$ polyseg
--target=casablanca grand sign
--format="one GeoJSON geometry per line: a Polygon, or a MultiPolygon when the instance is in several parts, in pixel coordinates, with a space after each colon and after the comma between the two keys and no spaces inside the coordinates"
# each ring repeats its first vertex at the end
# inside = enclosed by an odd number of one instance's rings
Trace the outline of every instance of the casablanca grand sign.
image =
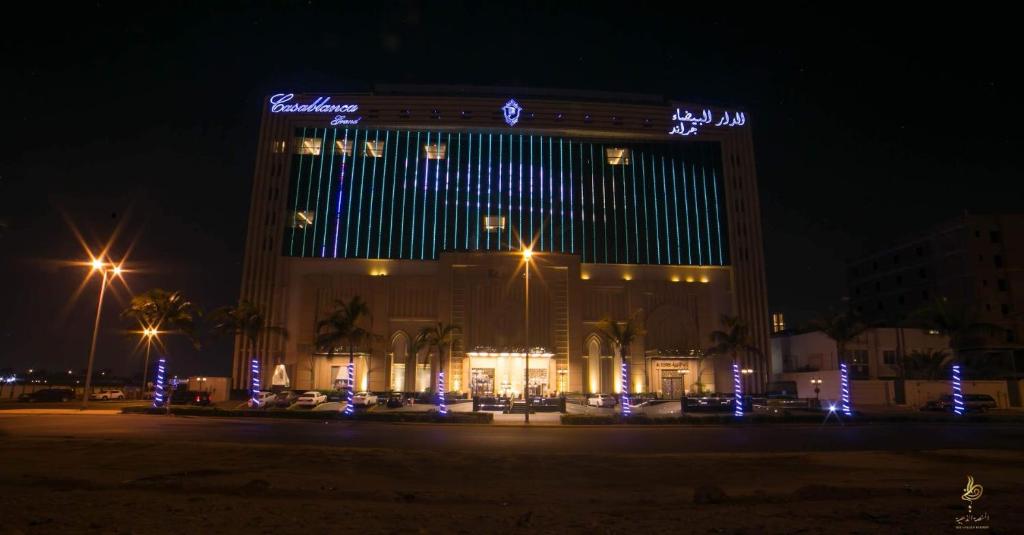
{"type": "Polygon", "coordinates": [[[361,121],[362,116],[351,117],[347,114],[356,113],[359,108],[358,104],[336,104],[330,102],[331,97],[318,97],[308,104],[294,102],[295,94],[291,93],[279,93],[270,97],[269,101],[271,113],[316,113],[337,114],[331,121],[331,126],[344,125],[355,125],[361,121]]]}

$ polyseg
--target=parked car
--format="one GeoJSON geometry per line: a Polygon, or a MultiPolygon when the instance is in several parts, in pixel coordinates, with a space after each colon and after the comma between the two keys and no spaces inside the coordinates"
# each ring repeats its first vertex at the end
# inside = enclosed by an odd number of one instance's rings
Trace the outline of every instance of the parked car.
{"type": "Polygon", "coordinates": [[[21,402],[66,402],[74,399],[75,397],[73,390],[66,388],[49,388],[21,394],[18,399],[21,402]]]}
{"type": "Polygon", "coordinates": [[[302,393],[294,390],[288,390],[279,392],[278,392],[273,401],[273,405],[280,408],[286,408],[295,403],[302,393]]]}
{"type": "Polygon", "coordinates": [[[682,402],[684,411],[688,412],[695,411],[730,411],[735,409],[735,398],[733,394],[729,393],[716,394],[712,393],[708,393],[697,396],[684,396],[682,402]]]}
{"type": "Polygon", "coordinates": [[[353,405],[358,406],[362,406],[369,407],[374,406],[378,404],[378,396],[374,394],[367,392],[359,392],[353,395],[353,405]]]}
{"type": "Polygon", "coordinates": [[[327,401],[327,396],[321,392],[315,391],[307,391],[300,396],[296,401],[296,406],[314,407],[327,401]]]}
{"type": "Polygon", "coordinates": [[[594,407],[603,407],[608,408],[613,407],[618,403],[614,396],[607,394],[596,394],[587,399],[587,405],[594,407]]]}
{"type": "Polygon", "coordinates": [[[251,408],[265,408],[278,397],[273,392],[261,391],[247,401],[247,405],[251,408]]]}
{"type": "Polygon", "coordinates": [[[331,391],[326,394],[326,402],[347,402],[348,391],[343,389],[339,389],[331,391]]]}
{"type": "MultiPolygon", "coordinates": [[[[997,402],[991,395],[983,394],[964,394],[963,399],[965,409],[969,412],[983,412],[989,409],[993,409],[997,408],[997,402]]],[[[936,400],[928,401],[921,410],[935,410],[950,411],[954,410],[954,400],[952,394],[943,394],[936,400]]]]}
{"type": "Polygon", "coordinates": [[[397,408],[401,407],[405,405],[405,401],[402,395],[390,395],[386,402],[386,407],[391,408],[397,408]]]}
{"type": "Polygon", "coordinates": [[[125,395],[121,390],[111,389],[104,389],[99,391],[95,392],[90,395],[90,400],[100,400],[104,401],[115,400],[125,400],[125,395]]]}
{"type": "Polygon", "coordinates": [[[212,403],[211,399],[210,392],[192,392],[193,396],[191,402],[189,402],[193,405],[202,406],[208,406],[212,403]]]}
{"type": "Polygon", "coordinates": [[[184,387],[181,387],[171,392],[169,401],[171,405],[185,405],[190,404],[197,392],[191,391],[184,387]]]}

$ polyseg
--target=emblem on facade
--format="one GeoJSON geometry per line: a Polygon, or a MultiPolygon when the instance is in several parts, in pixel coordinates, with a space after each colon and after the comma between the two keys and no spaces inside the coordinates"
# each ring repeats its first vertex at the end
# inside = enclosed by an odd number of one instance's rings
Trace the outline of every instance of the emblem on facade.
{"type": "Polygon", "coordinates": [[[505,121],[510,127],[514,126],[518,123],[522,109],[518,102],[513,99],[508,100],[502,108],[505,121]]]}
{"type": "Polygon", "coordinates": [[[955,527],[959,530],[987,530],[990,528],[989,523],[990,518],[988,513],[976,513],[973,508],[974,502],[980,499],[983,495],[984,489],[981,484],[976,483],[973,476],[968,475],[966,485],[962,491],[961,500],[968,502],[967,514],[955,517],[955,527]]]}

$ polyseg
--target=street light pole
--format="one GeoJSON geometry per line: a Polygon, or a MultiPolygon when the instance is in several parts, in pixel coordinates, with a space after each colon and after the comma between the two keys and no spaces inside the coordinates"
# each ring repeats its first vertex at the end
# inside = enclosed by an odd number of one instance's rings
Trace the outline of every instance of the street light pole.
{"type": "Polygon", "coordinates": [[[523,250],[523,255],[525,266],[525,326],[526,348],[525,363],[524,386],[525,414],[525,423],[529,424],[530,418],[529,374],[530,343],[529,330],[530,326],[529,317],[529,282],[530,262],[532,254],[532,250],[528,248],[523,250]]]}
{"type": "Polygon", "coordinates": [[[101,269],[102,279],[93,331],[92,338],[88,360],[82,404],[82,409],[86,410],[90,393],[94,359],[103,301],[108,278],[106,269],[103,268],[101,263],[100,271],[101,269]]]}

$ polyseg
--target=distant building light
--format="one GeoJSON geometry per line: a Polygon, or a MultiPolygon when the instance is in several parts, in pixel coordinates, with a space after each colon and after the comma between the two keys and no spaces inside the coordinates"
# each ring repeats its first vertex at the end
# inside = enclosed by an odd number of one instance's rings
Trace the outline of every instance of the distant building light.
{"type": "Polygon", "coordinates": [[[935,329],[929,329],[928,332],[928,334],[933,335],[939,335],[940,333],[941,332],[935,329]]]}
{"type": "Polygon", "coordinates": [[[785,330],[785,324],[784,315],[781,313],[772,313],[772,332],[775,333],[785,330]]]}
{"type": "Polygon", "coordinates": [[[335,152],[337,155],[352,156],[352,141],[345,139],[340,140],[335,140],[335,152]]]}
{"type": "Polygon", "coordinates": [[[427,160],[444,160],[446,156],[447,143],[428,144],[424,145],[424,149],[427,160]]]}
{"type": "Polygon", "coordinates": [[[364,145],[364,156],[379,158],[383,157],[384,149],[384,142],[380,141],[366,141],[364,145]]]}
{"type": "Polygon", "coordinates": [[[606,154],[606,158],[608,165],[617,166],[630,165],[630,150],[627,148],[610,147],[605,149],[606,154]]]}
{"type": "Polygon", "coordinates": [[[506,229],[506,218],[503,216],[484,216],[483,221],[484,231],[500,231],[506,229]]]}
{"type": "Polygon", "coordinates": [[[310,155],[317,156],[321,154],[322,139],[314,137],[303,137],[297,139],[295,153],[301,155],[310,155]]]}
{"type": "Polygon", "coordinates": [[[294,228],[303,229],[308,226],[312,226],[314,221],[314,212],[310,211],[295,211],[292,220],[292,225],[294,228]]]}

